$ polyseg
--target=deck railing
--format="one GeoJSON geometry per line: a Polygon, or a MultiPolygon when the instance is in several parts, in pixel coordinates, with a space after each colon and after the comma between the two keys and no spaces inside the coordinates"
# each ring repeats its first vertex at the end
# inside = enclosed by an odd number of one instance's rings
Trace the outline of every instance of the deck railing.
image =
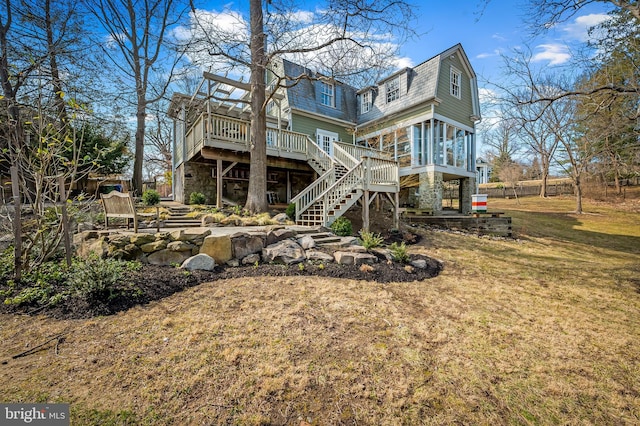
{"type": "Polygon", "coordinates": [[[367,156],[372,158],[391,159],[388,153],[371,148],[349,144],[342,142],[334,142],[334,151],[336,146],[338,146],[348,153],[354,158],[359,159],[367,156]]]}
{"type": "Polygon", "coordinates": [[[366,171],[365,182],[369,185],[386,185],[384,186],[394,185],[399,191],[399,168],[397,162],[393,160],[382,159],[378,158],[364,157],[364,166],[366,171]]]}

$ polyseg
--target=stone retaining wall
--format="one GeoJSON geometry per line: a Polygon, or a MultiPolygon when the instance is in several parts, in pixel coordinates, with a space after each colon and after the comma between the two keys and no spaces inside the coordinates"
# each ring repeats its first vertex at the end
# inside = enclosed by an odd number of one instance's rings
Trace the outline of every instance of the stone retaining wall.
{"type": "Polygon", "coordinates": [[[231,235],[211,235],[211,230],[206,228],[195,228],[156,233],[112,233],[100,231],[85,231],[74,236],[74,241],[78,256],[83,257],[94,255],[129,260],[138,260],[142,262],[157,265],[184,265],[185,261],[197,255],[207,255],[219,265],[237,266],[265,262],[272,262],[288,264],[297,263],[309,260],[359,265],[365,263],[374,263],[378,261],[378,256],[366,252],[364,248],[356,244],[357,238],[345,236],[335,250],[319,250],[313,238],[308,235],[299,235],[293,230],[280,226],[275,226],[264,231],[239,232],[231,235]]]}

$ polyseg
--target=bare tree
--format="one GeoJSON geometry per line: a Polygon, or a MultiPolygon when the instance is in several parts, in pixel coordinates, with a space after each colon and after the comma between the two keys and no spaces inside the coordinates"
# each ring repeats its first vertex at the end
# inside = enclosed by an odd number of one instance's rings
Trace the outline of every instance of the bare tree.
{"type": "Polygon", "coordinates": [[[89,10],[109,35],[109,40],[102,44],[107,55],[119,73],[135,91],[133,95],[136,121],[134,163],[132,185],[139,194],[142,189],[145,134],[148,107],[163,97],[178,65],[182,59],[182,54],[169,51],[169,29],[180,21],[186,9],[180,6],[179,0],[143,0],[139,1],[129,0],[87,0],[89,10]]]}
{"type": "Polygon", "coordinates": [[[520,204],[517,193],[516,188],[523,175],[523,165],[513,161],[503,165],[503,166],[500,170],[499,175],[500,181],[509,186],[513,189],[513,192],[518,204],[520,204]]]}
{"type": "Polygon", "coordinates": [[[297,9],[296,2],[285,0],[274,0],[266,2],[259,0],[251,0],[248,24],[240,13],[226,9],[226,27],[210,14],[197,9],[192,0],[194,42],[192,46],[192,56],[203,54],[214,61],[210,69],[218,72],[235,73],[249,72],[251,89],[251,121],[250,176],[246,209],[255,213],[267,210],[266,188],[266,106],[270,98],[265,92],[266,86],[265,81],[268,68],[276,57],[287,57],[302,62],[323,74],[318,76],[300,75],[290,76],[273,72],[275,79],[272,83],[275,88],[295,84],[302,78],[351,78],[371,70],[382,72],[392,67],[391,58],[395,58],[396,49],[389,41],[392,36],[400,40],[411,32],[412,7],[404,0],[331,0],[312,12],[297,9]],[[345,62],[355,56],[365,59],[356,67],[354,62],[345,66],[345,62]]]}

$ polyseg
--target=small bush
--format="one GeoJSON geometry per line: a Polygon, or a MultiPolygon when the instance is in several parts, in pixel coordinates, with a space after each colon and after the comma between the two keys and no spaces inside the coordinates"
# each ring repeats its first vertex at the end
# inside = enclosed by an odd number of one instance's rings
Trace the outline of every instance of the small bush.
{"type": "Polygon", "coordinates": [[[132,270],[139,269],[141,265],[137,262],[124,262],[113,259],[102,259],[95,256],[81,261],[75,261],[72,267],[72,270],[67,281],[72,292],[76,295],[89,301],[108,301],[122,294],[126,288],[127,273],[132,270]]]}
{"type": "Polygon", "coordinates": [[[200,204],[205,204],[206,200],[206,199],[205,195],[199,192],[192,192],[189,197],[189,203],[192,204],[197,204],[202,205],[200,204]]]}
{"type": "Polygon", "coordinates": [[[351,221],[344,217],[339,217],[331,224],[331,228],[334,233],[339,236],[351,236],[353,233],[351,221]]]}
{"type": "Polygon", "coordinates": [[[369,232],[364,231],[360,233],[360,242],[363,247],[368,250],[381,246],[384,242],[384,238],[380,234],[376,234],[369,232]]]}
{"type": "Polygon", "coordinates": [[[290,203],[287,207],[285,212],[288,217],[292,220],[295,220],[295,216],[296,212],[295,203],[290,203]]]}
{"type": "Polygon", "coordinates": [[[405,263],[409,262],[410,258],[407,252],[407,245],[403,242],[399,244],[395,242],[390,245],[389,250],[390,248],[392,258],[396,261],[401,263],[405,263]]]}
{"type": "Polygon", "coordinates": [[[142,196],[142,200],[145,206],[154,206],[160,203],[160,196],[159,194],[156,190],[150,189],[143,192],[142,196]]]}

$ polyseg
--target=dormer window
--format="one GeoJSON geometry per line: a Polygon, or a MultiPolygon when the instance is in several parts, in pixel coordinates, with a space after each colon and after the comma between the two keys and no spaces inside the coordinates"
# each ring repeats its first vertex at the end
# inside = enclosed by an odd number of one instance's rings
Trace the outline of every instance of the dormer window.
{"type": "Polygon", "coordinates": [[[370,90],[361,94],[361,114],[364,114],[370,111],[372,106],[372,94],[370,90]]]}
{"type": "Polygon", "coordinates": [[[335,107],[335,88],[334,84],[330,83],[331,82],[320,81],[320,86],[321,104],[331,107],[335,107]]]}
{"type": "Polygon", "coordinates": [[[398,76],[386,82],[385,89],[386,87],[386,102],[389,103],[397,99],[399,99],[400,95],[400,80],[399,76],[398,76]]]}
{"type": "Polygon", "coordinates": [[[461,92],[460,88],[461,80],[461,72],[455,68],[451,66],[450,75],[450,94],[456,98],[461,99],[461,92]]]}

